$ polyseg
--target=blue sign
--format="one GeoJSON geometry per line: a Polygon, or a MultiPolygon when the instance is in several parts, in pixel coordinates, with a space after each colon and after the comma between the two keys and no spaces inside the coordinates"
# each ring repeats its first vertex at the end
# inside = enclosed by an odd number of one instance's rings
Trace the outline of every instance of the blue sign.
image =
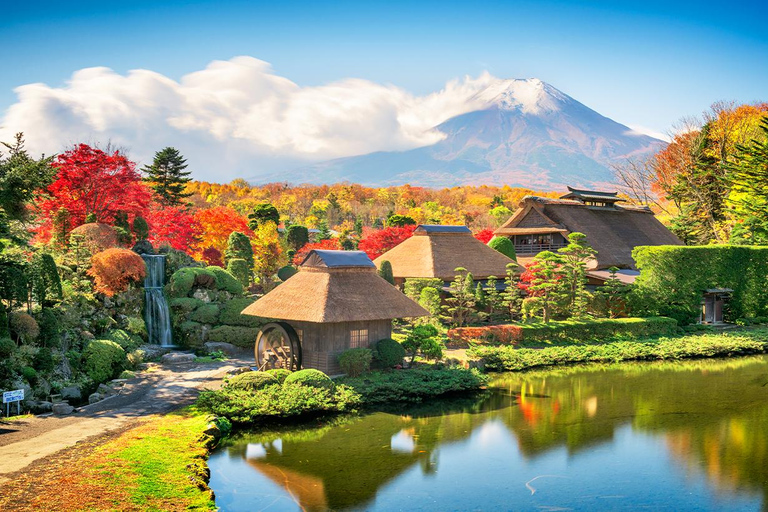
{"type": "Polygon", "coordinates": [[[24,397],[24,392],[23,388],[18,390],[10,391],[3,393],[3,403],[7,403],[23,401],[24,397]]]}

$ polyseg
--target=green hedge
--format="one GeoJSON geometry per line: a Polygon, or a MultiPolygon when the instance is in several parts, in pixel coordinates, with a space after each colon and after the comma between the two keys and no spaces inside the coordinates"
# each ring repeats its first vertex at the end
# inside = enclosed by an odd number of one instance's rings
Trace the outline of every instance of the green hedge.
{"type": "Polygon", "coordinates": [[[522,344],[544,342],[552,343],[563,342],[576,343],[588,341],[599,341],[619,338],[634,339],[668,335],[674,334],[677,330],[677,321],[673,319],[664,317],[652,317],[648,318],[628,318],[552,321],[548,323],[520,324],[522,344]]]}
{"type": "Polygon", "coordinates": [[[635,282],[636,290],[641,300],[641,306],[651,313],[674,317],[684,324],[696,321],[700,314],[703,290],[714,288],[729,288],[733,290],[732,298],[726,304],[726,320],[768,316],[768,247],[746,246],[727,246],[713,245],[696,247],[672,246],[644,246],[635,248],[633,256],[641,273],[635,282]]]}
{"type": "Polygon", "coordinates": [[[209,303],[200,306],[189,315],[189,320],[204,324],[215,324],[219,318],[219,306],[216,304],[209,303]]]}
{"type": "Polygon", "coordinates": [[[314,369],[304,369],[292,373],[286,377],[283,382],[283,386],[294,386],[299,385],[322,389],[333,389],[334,385],[333,381],[324,372],[314,369]]]}
{"type": "Polygon", "coordinates": [[[209,273],[213,274],[216,280],[217,289],[226,291],[234,295],[238,296],[243,294],[243,286],[233,275],[222,268],[217,266],[210,266],[205,269],[209,273]]]}
{"type": "Polygon", "coordinates": [[[266,372],[250,371],[236,375],[229,380],[227,387],[234,389],[254,391],[265,387],[269,385],[274,385],[279,384],[278,380],[272,375],[266,372]]]}
{"type": "Polygon", "coordinates": [[[226,302],[222,308],[219,320],[220,324],[232,325],[236,325],[248,327],[260,327],[263,323],[261,319],[250,315],[241,315],[242,310],[250,305],[255,301],[247,298],[235,298],[226,302]]]}
{"type": "Polygon", "coordinates": [[[169,304],[172,310],[175,312],[181,313],[182,315],[186,315],[190,313],[197,308],[205,304],[203,301],[195,298],[185,297],[180,297],[178,298],[174,298],[170,300],[169,304]]]}
{"type": "Polygon", "coordinates": [[[603,363],[633,360],[671,360],[701,357],[716,357],[746,354],[763,353],[768,351],[768,330],[757,330],[735,334],[717,334],[693,335],[677,338],[663,338],[653,341],[627,341],[594,345],[577,345],[549,347],[541,349],[518,349],[512,346],[478,346],[467,352],[470,356],[479,358],[487,371],[517,371],[532,368],[567,364],[599,362],[603,363]]]}
{"type": "Polygon", "coordinates": [[[212,329],[208,334],[208,341],[229,343],[242,348],[253,349],[259,330],[260,329],[240,326],[234,326],[224,325],[212,329]]]}

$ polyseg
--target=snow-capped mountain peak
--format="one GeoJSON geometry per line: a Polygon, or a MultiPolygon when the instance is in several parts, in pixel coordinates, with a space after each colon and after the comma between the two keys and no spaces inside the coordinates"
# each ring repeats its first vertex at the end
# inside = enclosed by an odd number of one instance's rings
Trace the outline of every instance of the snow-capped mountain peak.
{"type": "Polygon", "coordinates": [[[568,98],[565,94],[548,84],[536,78],[527,79],[498,79],[475,95],[475,99],[484,103],[490,107],[494,106],[504,110],[518,110],[526,114],[538,115],[544,112],[554,112],[559,111],[561,106],[568,98]]]}

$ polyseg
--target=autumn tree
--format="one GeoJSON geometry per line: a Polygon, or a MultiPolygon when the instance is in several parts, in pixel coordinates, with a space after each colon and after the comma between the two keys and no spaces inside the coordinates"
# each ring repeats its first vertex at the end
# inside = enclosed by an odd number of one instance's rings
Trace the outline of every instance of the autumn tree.
{"type": "Polygon", "coordinates": [[[274,285],[273,278],[279,269],[287,263],[287,258],[282,249],[277,229],[277,225],[271,221],[267,221],[259,224],[253,235],[252,242],[255,264],[254,269],[263,291],[268,292],[274,285]]]}
{"type": "Polygon", "coordinates": [[[53,215],[62,208],[66,208],[69,213],[72,226],[84,224],[87,214],[93,214],[96,222],[112,224],[118,212],[123,212],[131,219],[138,215],[146,216],[150,204],[151,192],[142,182],[133,162],[118,151],[109,153],[85,144],[78,144],[72,149],[57,156],[51,164],[57,171],[54,180],[47,189],[47,198],[41,201],[38,206],[44,220],[38,232],[43,241],[50,239],[53,215]]]}
{"type": "Polygon", "coordinates": [[[112,248],[99,253],[93,256],[88,274],[94,279],[95,290],[108,296],[112,296],[127,290],[131,284],[141,281],[146,275],[145,264],[141,256],[131,250],[119,248],[112,248]]]}
{"type": "Polygon", "coordinates": [[[161,203],[166,206],[181,206],[185,204],[185,200],[192,195],[192,192],[185,192],[186,185],[193,180],[189,177],[191,173],[185,170],[187,166],[186,160],[177,149],[169,146],[155,153],[153,163],[144,167],[141,171],[146,175],[145,179],[158,196],[161,203]]]}
{"type": "Polygon", "coordinates": [[[374,259],[413,235],[416,226],[411,225],[400,227],[389,227],[381,230],[369,231],[365,234],[358,244],[358,249],[364,251],[372,259],[374,259]]]}
{"type": "Polygon", "coordinates": [[[196,255],[200,256],[204,250],[210,247],[214,248],[223,253],[226,249],[228,239],[231,233],[237,231],[252,237],[253,232],[248,226],[245,218],[232,208],[223,206],[199,210],[194,213],[194,218],[198,226],[199,232],[197,243],[195,245],[196,251],[196,255]]]}
{"type": "Polygon", "coordinates": [[[198,222],[196,215],[183,206],[165,207],[155,203],[148,213],[146,218],[149,234],[148,239],[155,248],[167,245],[179,251],[192,252],[198,243],[203,231],[198,222]]]}
{"type": "Polygon", "coordinates": [[[305,244],[299,251],[297,251],[293,257],[293,265],[300,265],[312,250],[340,250],[341,248],[338,239],[331,239],[323,240],[318,242],[305,244]]]}

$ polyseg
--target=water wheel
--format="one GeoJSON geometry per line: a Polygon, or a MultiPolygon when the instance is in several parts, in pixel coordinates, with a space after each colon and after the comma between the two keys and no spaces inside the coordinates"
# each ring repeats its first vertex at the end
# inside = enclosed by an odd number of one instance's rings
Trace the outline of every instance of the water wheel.
{"type": "Polygon", "coordinates": [[[255,345],[255,356],[257,365],[260,370],[282,368],[294,371],[301,368],[302,359],[301,344],[297,334],[291,326],[284,322],[273,322],[262,327],[258,335],[255,345]]]}

